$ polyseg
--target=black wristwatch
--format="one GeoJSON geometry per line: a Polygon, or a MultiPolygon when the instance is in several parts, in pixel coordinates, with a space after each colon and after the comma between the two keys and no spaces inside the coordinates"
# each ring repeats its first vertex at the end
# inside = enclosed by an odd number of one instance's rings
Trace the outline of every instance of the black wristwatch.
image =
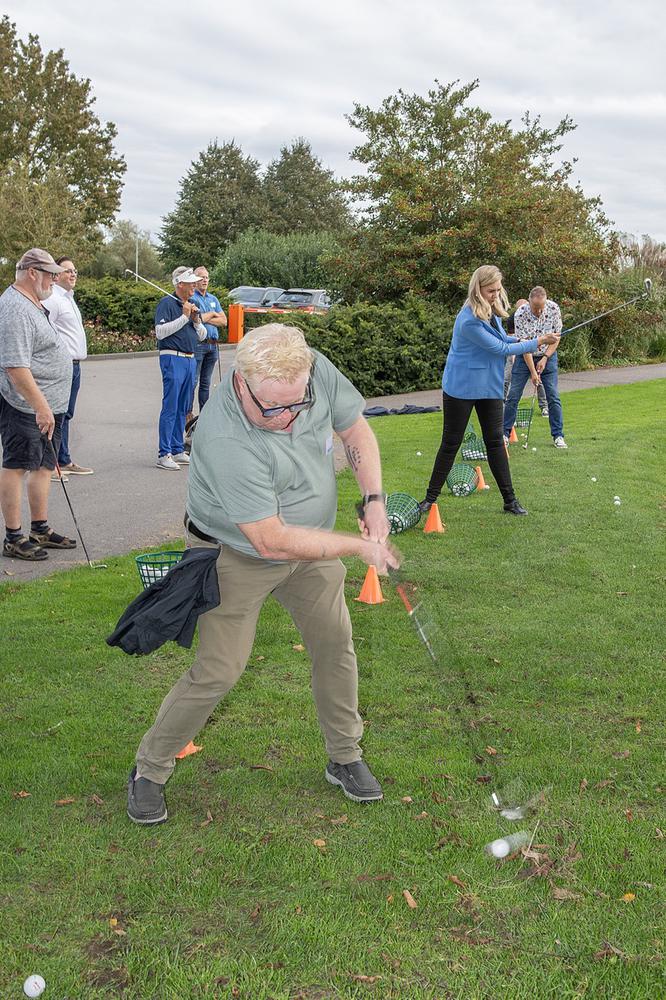
{"type": "Polygon", "coordinates": [[[367,494],[363,496],[362,504],[364,508],[371,502],[375,501],[379,501],[385,504],[387,497],[386,493],[377,493],[375,494],[367,494]]]}

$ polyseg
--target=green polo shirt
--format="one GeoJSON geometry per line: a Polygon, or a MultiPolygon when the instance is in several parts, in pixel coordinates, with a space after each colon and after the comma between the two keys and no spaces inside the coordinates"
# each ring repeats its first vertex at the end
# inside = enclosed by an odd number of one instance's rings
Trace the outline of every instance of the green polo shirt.
{"type": "Polygon", "coordinates": [[[311,409],[300,412],[288,432],[262,430],[247,419],[233,386],[233,370],[226,373],[220,386],[211,396],[198,420],[194,436],[189,469],[187,508],[190,518],[200,529],[241,553],[256,557],[258,553],[238,527],[239,523],[254,522],[277,515],[287,524],[330,530],[334,527],[337,508],[337,494],[334,463],[333,432],[345,431],[356,422],[365,407],[364,399],[351,383],[326,357],[316,351],[312,382],[315,401],[311,409]]]}

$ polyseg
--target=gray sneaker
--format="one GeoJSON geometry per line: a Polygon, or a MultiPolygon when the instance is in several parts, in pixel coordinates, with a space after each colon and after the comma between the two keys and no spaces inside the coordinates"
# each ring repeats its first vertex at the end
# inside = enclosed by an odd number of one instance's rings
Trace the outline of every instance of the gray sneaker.
{"type": "Polygon", "coordinates": [[[325,771],[325,777],[328,782],[334,785],[340,786],[347,797],[355,802],[362,803],[376,801],[383,799],[383,794],[381,786],[370,770],[367,764],[362,759],[348,764],[342,764],[329,761],[325,771]]]}
{"type": "Polygon", "coordinates": [[[132,822],[141,825],[156,825],[167,820],[167,807],[164,792],[164,785],[156,783],[144,777],[136,778],[136,766],[129,775],[128,786],[128,796],[127,813],[132,822]]]}

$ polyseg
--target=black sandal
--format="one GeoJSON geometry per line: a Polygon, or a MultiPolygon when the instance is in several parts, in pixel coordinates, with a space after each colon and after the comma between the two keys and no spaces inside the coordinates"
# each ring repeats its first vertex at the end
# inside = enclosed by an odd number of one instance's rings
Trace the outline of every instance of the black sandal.
{"type": "Polygon", "coordinates": [[[44,548],[71,549],[76,548],[76,541],[58,534],[51,529],[43,533],[30,532],[30,541],[44,548]]]}
{"type": "Polygon", "coordinates": [[[48,558],[48,553],[36,541],[30,540],[26,536],[21,536],[17,541],[13,542],[5,539],[3,546],[3,556],[12,558],[16,558],[28,561],[41,561],[48,558]]]}

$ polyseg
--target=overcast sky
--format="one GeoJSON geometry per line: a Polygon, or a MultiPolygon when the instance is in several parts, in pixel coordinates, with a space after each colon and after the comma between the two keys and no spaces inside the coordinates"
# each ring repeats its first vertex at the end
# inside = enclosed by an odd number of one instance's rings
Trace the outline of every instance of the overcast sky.
{"type": "Polygon", "coordinates": [[[161,2],[5,0],[3,9],[17,25],[19,35],[38,34],[44,49],[62,48],[74,74],[91,78],[98,116],[118,127],[117,147],[128,162],[121,213],[156,235],[162,217],[174,207],[179,180],[210,139],[232,140],[265,164],[279,153],[280,146],[303,135],[324,164],[342,177],[357,170],[348,155],[360,138],[344,119],[355,102],[375,106],[399,89],[424,94],[436,78],[443,82],[480,80],[473,103],[516,124],[527,109],[551,127],[568,114],[579,126],[568,138],[562,155],[579,158],[574,173],[588,196],[601,195],[605,211],[619,230],[666,240],[666,38],[662,3],[657,0],[553,0],[549,2],[468,0],[248,0],[215,3],[165,0],[161,2]]]}

